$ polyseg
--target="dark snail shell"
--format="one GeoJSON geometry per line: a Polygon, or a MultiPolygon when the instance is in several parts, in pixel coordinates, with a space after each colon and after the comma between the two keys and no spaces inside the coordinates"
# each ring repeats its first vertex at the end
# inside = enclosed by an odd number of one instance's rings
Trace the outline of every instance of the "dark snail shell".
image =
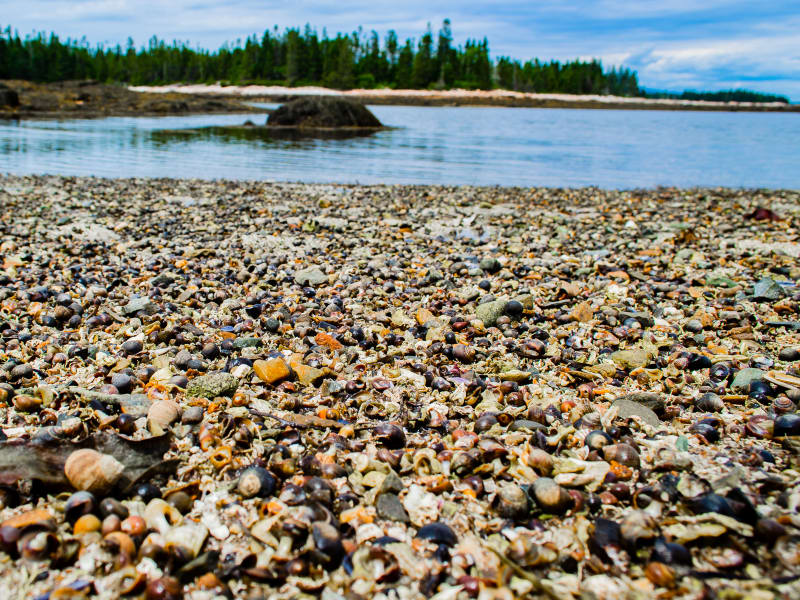
{"type": "Polygon", "coordinates": [[[255,466],[251,466],[242,471],[237,484],[237,489],[244,498],[261,497],[265,497],[270,495],[274,492],[276,485],[276,479],[271,473],[262,467],[255,466]]]}
{"type": "Polygon", "coordinates": [[[613,439],[605,432],[601,430],[595,430],[588,433],[584,440],[584,445],[593,450],[598,450],[613,443],[613,439]]]}
{"type": "Polygon", "coordinates": [[[402,428],[394,424],[384,423],[375,427],[373,431],[376,442],[380,443],[389,448],[396,449],[404,447],[406,443],[406,437],[402,428]]]}

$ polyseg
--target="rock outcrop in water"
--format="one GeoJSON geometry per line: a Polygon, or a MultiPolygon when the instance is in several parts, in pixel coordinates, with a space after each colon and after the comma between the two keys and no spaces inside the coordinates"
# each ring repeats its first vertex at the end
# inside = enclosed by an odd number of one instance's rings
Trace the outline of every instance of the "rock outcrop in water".
{"type": "Polygon", "coordinates": [[[267,127],[289,127],[302,129],[374,128],[379,128],[384,125],[362,104],[346,98],[331,96],[308,96],[292,100],[281,106],[270,115],[267,120],[267,127]]]}
{"type": "Polygon", "coordinates": [[[4,84],[0,83],[0,106],[15,107],[19,105],[19,97],[16,91],[9,88],[4,84]]]}

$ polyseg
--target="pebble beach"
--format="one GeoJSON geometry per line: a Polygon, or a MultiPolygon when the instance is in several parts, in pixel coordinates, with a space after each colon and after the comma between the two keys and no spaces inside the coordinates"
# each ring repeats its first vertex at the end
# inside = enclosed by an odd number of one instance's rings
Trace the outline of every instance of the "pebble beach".
{"type": "Polygon", "coordinates": [[[186,180],[0,176],[0,596],[4,598],[263,598],[495,600],[516,598],[637,599],[787,599],[800,597],[800,313],[800,192],[726,189],[629,190],[336,185],[186,180]]]}

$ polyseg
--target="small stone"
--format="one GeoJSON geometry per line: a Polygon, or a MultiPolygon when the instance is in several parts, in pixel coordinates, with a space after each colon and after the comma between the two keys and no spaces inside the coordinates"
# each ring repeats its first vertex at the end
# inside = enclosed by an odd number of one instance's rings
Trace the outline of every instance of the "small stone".
{"type": "Polygon", "coordinates": [[[137,298],[131,298],[127,304],[122,309],[123,314],[127,316],[132,315],[141,311],[145,312],[147,314],[154,314],[158,310],[156,305],[151,302],[149,298],[144,298],[141,297],[137,298]]]}
{"type": "Polygon", "coordinates": [[[662,413],[665,407],[665,401],[662,394],[641,392],[642,393],[635,393],[629,394],[623,397],[624,400],[628,400],[639,404],[646,407],[655,413],[662,413]]]}
{"type": "Polygon", "coordinates": [[[571,320],[584,323],[590,321],[593,315],[593,311],[590,302],[581,302],[573,308],[570,314],[571,320]]]}
{"type": "Polygon", "coordinates": [[[621,398],[614,401],[611,406],[612,409],[616,407],[619,409],[618,416],[622,418],[639,417],[647,424],[653,427],[657,427],[661,422],[657,415],[651,409],[644,405],[626,398],[621,398]]]}
{"type": "Polygon", "coordinates": [[[698,333],[702,331],[704,327],[702,322],[698,319],[691,319],[684,324],[684,329],[692,333],[698,333]]]}
{"type": "Polygon", "coordinates": [[[483,303],[476,308],[476,316],[482,321],[486,327],[492,327],[496,325],[497,321],[505,312],[506,300],[494,300],[494,301],[483,303]]]}
{"type": "Polygon", "coordinates": [[[789,362],[794,362],[800,360],[800,349],[788,347],[781,350],[779,354],[779,360],[789,362]]]}
{"type": "Polygon", "coordinates": [[[289,377],[290,373],[289,369],[285,362],[280,357],[267,360],[258,360],[254,362],[253,367],[254,372],[264,383],[273,384],[289,377]]]}
{"type": "Polygon", "coordinates": [[[256,337],[237,337],[233,342],[233,348],[239,350],[246,348],[258,347],[262,345],[262,343],[260,339],[256,337]]]}
{"type": "Polygon", "coordinates": [[[379,517],[388,520],[396,521],[405,523],[409,522],[409,517],[407,512],[400,501],[397,495],[389,493],[383,493],[378,496],[376,506],[377,512],[379,517]]]}
{"type": "Polygon", "coordinates": [[[650,361],[650,356],[644,349],[630,349],[615,352],[610,355],[611,360],[621,368],[630,369],[645,367],[650,361]]]}
{"type": "Polygon", "coordinates": [[[488,257],[482,259],[479,264],[480,268],[484,271],[491,273],[496,273],[502,269],[502,265],[499,260],[495,258],[488,257]]]}
{"type": "Polygon", "coordinates": [[[390,471],[383,480],[379,492],[382,493],[400,493],[405,487],[405,486],[402,480],[394,471],[390,471]]]}
{"type": "Polygon", "coordinates": [[[299,361],[293,361],[290,363],[292,371],[297,375],[297,380],[302,384],[307,386],[313,384],[323,377],[326,373],[326,371],[300,363],[299,361]]]}
{"type": "Polygon", "coordinates": [[[122,344],[122,349],[126,354],[131,355],[136,354],[142,351],[143,345],[141,341],[133,339],[130,339],[122,344]]]}
{"type": "Polygon", "coordinates": [[[183,424],[196,424],[202,421],[204,414],[203,407],[199,406],[191,406],[184,409],[180,419],[183,424]]]}
{"type": "Polygon", "coordinates": [[[753,299],[757,301],[767,301],[774,302],[784,297],[785,293],[784,289],[775,281],[771,278],[765,277],[755,284],[753,290],[753,299]]]}
{"type": "Polygon", "coordinates": [[[317,267],[311,267],[295,272],[294,279],[297,284],[304,286],[318,286],[328,282],[328,277],[317,267]]]}
{"type": "Polygon", "coordinates": [[[315,341],[317,345],[325,347],[333,351],[337,351],[343,348],[343,345],[331,335],[323,332],[319,332],[315,337],[315,341]]]}
{"type": "Polygon", "coordinates": [[[756,368],[746,368],[737,372],[731,384],[731,389],[736,391],[741,390],[748,390],[751,383],[755,381],[760,381],[763,379],[765,372],[756,368]]]}
{"type": "Polygon", "coordinates": [[[230,396],[235,392],[239,384],[238,380],[232,375],[228,373],[213,373],[192,379],[189,383],[186,389],[187,396],[192,397],[198,396],[211,399],[220,396],[230,396]]]}

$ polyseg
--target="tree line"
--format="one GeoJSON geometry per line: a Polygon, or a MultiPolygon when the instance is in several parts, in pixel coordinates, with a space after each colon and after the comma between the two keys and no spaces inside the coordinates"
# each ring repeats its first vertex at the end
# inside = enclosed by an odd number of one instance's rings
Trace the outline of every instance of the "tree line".
{"type": "MultiPolygon", "coordinates": [[[[541,62],[537,59],[522,62],[508,57],[490,58],[488,39],[469,39],[462,47],[454,44],[450,20],[445,20],[436,35],[428,28],[418,40],[410,39],[401,42],[393,30],[382,39],[375,30],[367,34],[360,28],[351,34],[320,35],[309,25],[279,31],[277,27],[233,44],[226,44],[215,51],[190,47],[187,43],[175,41],[168,43],[153,36],[146,47],[136,48],[130,37],[126,46],[91,46],[86,39],[62,41],[56,34],[34,33],[23,38],[9,26],[0,32],[0,79],[20,79],[43,82],[77,79],[92,79],[104,82],[122,82],[133,85],[154,85],[178,82],[285,85],[319,85],[339,89],[388,87],[398,89],[504,89],[527,92],[644,96],[635,71],[625,68],[604,69],[600,61],[557,61],[541,62]]],[[[731,93],[757,94],[738,90],[731,93]]]]}

